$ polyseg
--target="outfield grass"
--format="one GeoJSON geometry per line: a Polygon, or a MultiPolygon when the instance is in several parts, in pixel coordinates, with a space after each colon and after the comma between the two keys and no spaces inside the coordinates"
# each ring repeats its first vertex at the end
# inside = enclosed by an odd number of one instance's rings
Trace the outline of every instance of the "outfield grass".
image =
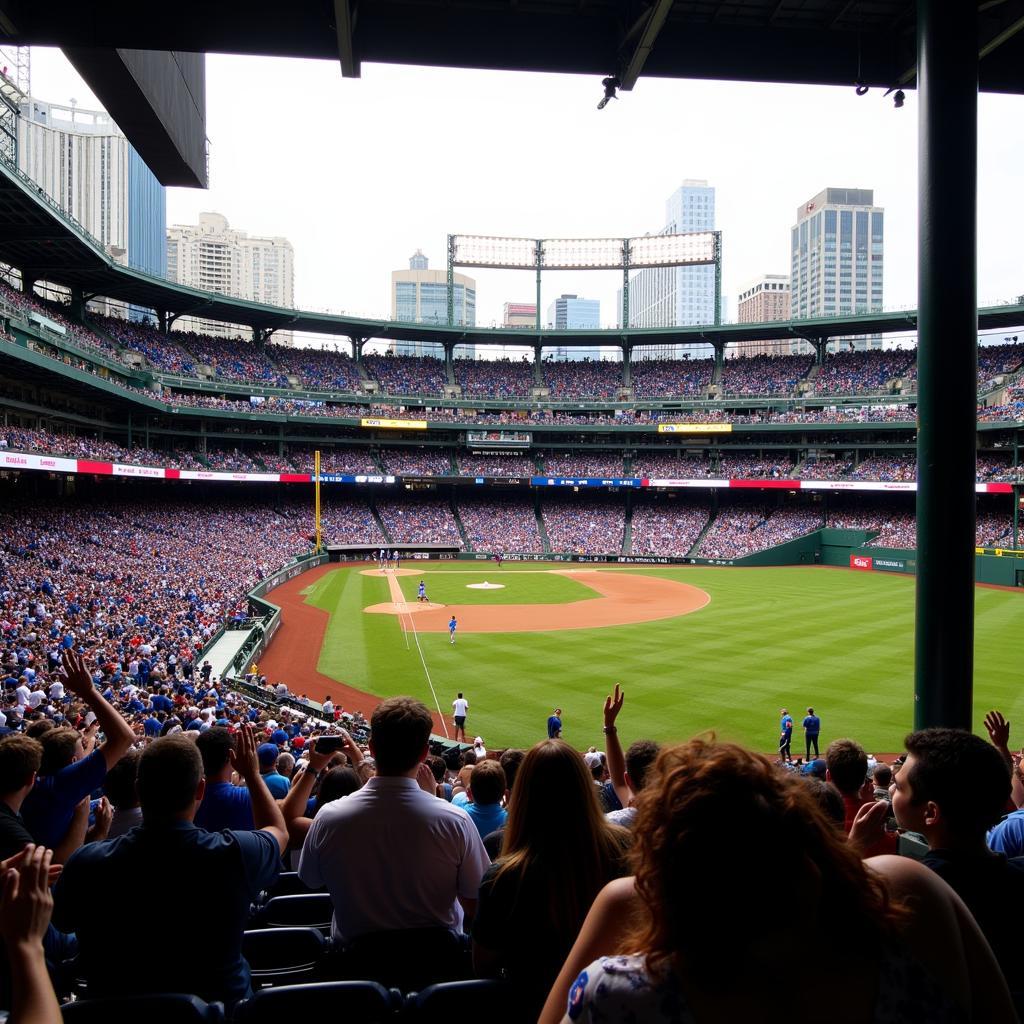
{"type": "Polygon", "coordinates": [[[502,568],[486,572],[463,569],[412,576],[399,577],[399,583],[407,600],[414,603],[420,578],[425,582],[429,601],[448,605],[559,604],[599,598],[599,594],[569,577],[545,572],[528,572],[506,573],[502,568]],[[484,583],[501,584],[502,590],[480,590],[468,589],[470,584],[484,583]]]}
{"type": "MultiPolygon", "coordinates": [[[[708,591],[711,604],[685,617],[628,626],[544,633],[460,634],[454,647],[445,634],[420,634],[420,646],[441,707],[447,713],[457,690],[463,690],[471,704],[467,730],[494,745],[527,745],[543,737],[546,718],[556,704],[562,708],[566,739],[582,747],[601,743],[601,701],[617,681],[628,694],[621,722],[623,738],[683,739],[706,728],[766,751],[776,744],[777,710],[785,705],[799,722],[810,703],[822,717],[824,741],[851,734],[873,751],[897,751],[913,720],[913,578],[810,567],[763,568],[635,567],[611,571],[675,578],[708,591]]],[[[380,696],[409,692],[433,706],[434,701],[413,637],[405,638],[396,617],[362,613],[364,606],[390,600],[387,581],[342,568],[315,583],[307,600],[332,614],[318,665],[323,673],[380,696]]],[[[1010,741],[1024,745],[1024,691],[1020,679],[1024,594],[981,588],[976,591],[975,724],[983,734],[983,713],[996,706],[1017,726],[1010,741]]],[[[432,563],[424,575],[432,601],[466,604],[509,600],[551,603],[570,599],[566,585],[593,594],[564,576],[529,573],[518,579],[513,575],[536,566],[510,565],[478,576],[507,585],[505,591],[466,591],[465,562],[448,566],[432,563]]],[[[406,593],[413,598],[419,576],[402,578],[406,593]]]]}

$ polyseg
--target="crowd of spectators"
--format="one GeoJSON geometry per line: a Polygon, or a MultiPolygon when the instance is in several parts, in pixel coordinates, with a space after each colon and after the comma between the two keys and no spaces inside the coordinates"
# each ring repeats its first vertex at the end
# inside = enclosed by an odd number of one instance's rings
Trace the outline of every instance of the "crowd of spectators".
{"type": "Polygon", "coordinates": [[[805,459],[796,470],[795,475],[798,479],[819,480],[837,480],[848,475],[853,465],[853,460],[851,456],[845,453],[838,453],[833,456],[824,457],[820,455],[814,458],[805,459]]]}
{"type": "Polygon", "coordinates": [[[361,392],[362,380],[358,366],[348,354],[330,349],[321,349],[270,344],[267,348],[267,355],[284,373],[296,377],[300,386],[310,390],[333,392],[361,392]]]}
{"type": "Polygon", "coordinates": [[[632,458],[630,473],[632,477],[643,479],[695,479],[716,478],[716,473],[713,461],[709,458],[702,456],[638,452],[632,458]]]}
{"type": "Polygon", "coordinates": [[[631,534],[631,554],[638,556],[655,556],[684,557],[688,555],[708,521],[709,513],[708,508],[700,504],[677,501],[643,502],[639,500],[633,507],[631,534]]]}
{"type": "Polygon", "coordinates": [[[458,503],[459,515],[472,550],[479,552],[503,553],[507,552],[526,553],[543,552],[543,546],[532,501],[528,498],[511,496],[501,499],[469,497],[461,498],[458,503]]]}
{"type": "Polygon", "coordinates": [[[213,336],[191,331],[175,331],[174,340],[192,354],[196,364],[209,367],[215,376],[227,380],[256,383],[289,388],[290,384],[282,369],[274,364],[269,357],[268,349],[251,340],[213,336]]]}
{"type": "Polygon", "coordinates": [[[541,474],[550,477],[583,478],[581,477],[622,478],[624,474],[623,456],[600,451],[582,453],[578,450],[574,452],[548,452],[541,455],[541,474]]]}
{"type": "Polygon", "coordinates": [[[799,380],[805,377],[814,360],[809,356],[790,355],[782,356],[755,355],[729,358],[724,362],[720,383],[722,393],[726,395],[789,395],[793,393],[799,380]]]}
{"type": "Polygon", "coordinates": [[[376,506],[384,527],[392,542],[399,545],[432,544],[461,548],[463,544],[451,507],[448,503],[437,498],[408,495],[400,500],[389,498],[379,499],[376,506]]]}
{"type": "Polygon", "coordinates": [[[151,365],[160,370],[183,376],[196,376],[195,360],[175,343],[173,335],[164,334],[151,325],[126,319],[118,316],[103,315],[90,311],[88,315],[88,322],[116,342],[119,347],[140,353],[151,365]]]}
{"type": "Polygon", "coordinates": [[[870,456],[862,460],[849,474],[853,479],[893,482],[916,481],[917,460],[915,454],[889,454],[870,456]]]}
{"type": "Polygon", "coordinates": [[[342,499],[330,497],[322,507],[322,534],[326,543],[345,544],[368,544],[385,546],[386,539],[367,502],[357,498],[342,499]]]}
{"type": "Polygon", "coordinates": [[[995,378],[1019,371],[1024,365],[1024,343],[1012,342],[993,345],[978,345],[977,367],[979,391],[991,386],[995,378]]]}
{"type": "Polygon", "coordinates": [[[202,469],[206,467],[194,453],[180,450],[158,451],[141,446],[127,447],[116,442],[83,435],[60,433],[42,428],[25,428],[9,426],[0,428],[0,449],[28,453],[52,455],[69,458],[157,467],[171,467],[183,469],[202,469]]]}
{"type": "Polygon", "coordinates": [[[699,546],[698,553],[701,557],[716,559],[734,559],[752,554],[797,538],[820,528],[823,524],[820,511],[801,506],[776,506],[767,508],[759,504],[745,502],[721,507],[699,546]]]}
{"type": "MultiPolygon", "coordinates": [[[[321,470],[322,474],[380,475],[383,471],[372,450],[368,446],[354,445],[337,446],[325,446],[321,448],[321,470]]],[[[288,447],[288,457],[296,472],[312,474],[314,469],[314,449],[295,446],[288,447]]]]}
{"type": "Polygon", "coordinates": [[[545,360],[542,364],[543,381],[551,400],[598,398],[610,398],[615,396],[622,387],[622,362],[589,359],[577,360],[562,360],[545,360]]]}
{"type": "Polygon", "coordinates": [[[380,459],[386,473],[397,475],[424,476],[449,476],[453,474],[451,453],[446,450],[426,447],[413,449],[407,448],[385,448],[380,451],[380,459]]]}
{"type": "Polygon", "coordinates": [[[630,368],[633,391],[637,398],[660,398],[680,396],[700,397],[705,394],[714,374],[715,364],[714,359],[644,359],[632,363],[630,368]]]}
{"type": "Polygon", "coordinates": [[[591,555],[621,554],[625,521],[624,503],[611,498],[579,497],[572,495],[552,495],[544,497],[542,507],[543,520],[552,552],[591,555]]]}
{"type": "Polygon", "coordinates": [[[916,359],[916,350],[891,349],[887,350],[842,351],[829,355],[813,380],[814,392],[818,395],[845,395],[869,392],[882,392],[894,378],[902,378],[907,368],[916,359]]]}
{"type": "Polygon", "coordinates": [[[370,377],[377,382],[385,393],[393,395],[440,395],[448,381],[444,359],[431,356],[398,355],[388,354],[366,354],[363,358],[363,365],[370,377]]]}
{"type": "Polygon", "coordinates": [[[791,458],[781,453],[776,455],[761,456],[755,455],[746,456],[725,455],[720,458],[717,473],[724,479],[792,479],[794,464],[791,458]]]}
{"type": "Polygon", "coordinates": [[[526,359],[516,360],[504,358],[493,360],[471,359],[456,359],[453,364],[456,383],[461,385],[463,397],[521,398],[529,396],[535,384],[534,363],[526,359]]]}
{"type": "Polygon", "coordinates": [[[508,454],[496,453],[483,454],[468,453],[456,455],[456,459],[459,475],[477,477],[514,477],[527,478],[537,474],[537,469],[533,458],[527,455],[512,453],[508,454]]]}

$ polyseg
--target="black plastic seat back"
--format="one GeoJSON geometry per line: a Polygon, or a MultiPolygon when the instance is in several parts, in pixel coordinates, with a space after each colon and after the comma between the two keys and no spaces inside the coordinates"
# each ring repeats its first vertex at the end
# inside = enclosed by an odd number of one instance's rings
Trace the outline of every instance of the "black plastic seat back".
{"type": "Polygon", "coordinates": [[[367,981],[333,981],[262,989],[236,1009],[233,1020],[239,1024],[281,1024],[285,1021],[341,1021],[363,1024],[384,1024],[394,1017],[400,1004],[400,997],[377,984],[367,981]]]}

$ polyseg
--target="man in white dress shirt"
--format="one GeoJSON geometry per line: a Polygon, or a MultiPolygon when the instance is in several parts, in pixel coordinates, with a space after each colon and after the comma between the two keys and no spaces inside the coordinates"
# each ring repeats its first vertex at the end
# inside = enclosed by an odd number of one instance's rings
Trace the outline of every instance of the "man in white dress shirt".
{"type": "Polygon", "coordinates": [[[473,917],[481,879],[490,862],[477,830],[467,813],[435,795],[436,784],[430,768],[425,763],[433,721],[427,706],[409,697],[394,697],[381,703],[371,717],[370,751],[376,761],[377,773],[363,788],[324,807],[316,816],[304,842],[298,869],[299,877],[311,888],[327,887],[335,907],[331,933],[342,944],[375,932],[442,927],[459,933],[465,917],[473,917]]]}

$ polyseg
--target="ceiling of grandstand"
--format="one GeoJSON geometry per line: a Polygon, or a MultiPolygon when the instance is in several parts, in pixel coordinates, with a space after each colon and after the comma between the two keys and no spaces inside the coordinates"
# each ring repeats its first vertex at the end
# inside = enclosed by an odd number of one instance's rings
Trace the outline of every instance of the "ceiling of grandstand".
{"type": "MultiPolygon", "coordinates": [[[[0,30],[16,41],[62,46],[237,53],[339,60],[345,76],[358,76],[361,63],[370,62],[613,75],[629,89],[639,75],[841,85],[899,86],[913,83],[915,59],[915,0],[501,0],[294,0],[285,7],[274,0],[181,0],[168,4],[141,4],[131,0],[84,3],[79,0],[0,0],[0,30]]],[[[1018,92],[1024,89],[1024,6],[1021,0],[980,0],[979,48],[981,89],[1018,92]]]]}

